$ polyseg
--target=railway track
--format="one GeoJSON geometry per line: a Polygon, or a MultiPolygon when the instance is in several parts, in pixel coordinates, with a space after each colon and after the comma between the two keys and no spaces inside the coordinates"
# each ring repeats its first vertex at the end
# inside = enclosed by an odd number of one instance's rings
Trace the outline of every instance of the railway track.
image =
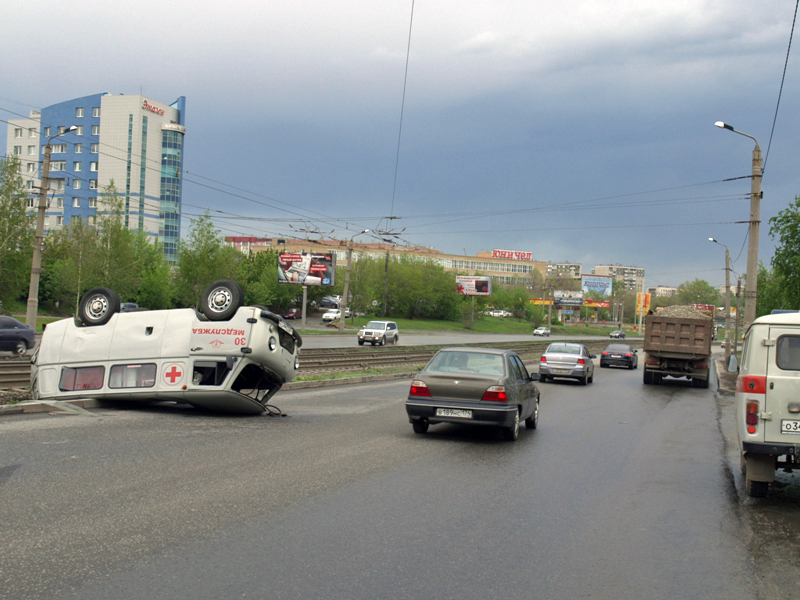
{"type": "MultiPolygon", "coordinates": [[[[388,347],[335,349],[304,349],[300,355],[300,374],[304,375],[346,371],[365,370],[382,367],[407,366],[411,371],[422,368],[438,350],[445,346],[386,346],[388,347]]],[[[26,357],[21,359],[0,360],[0,390],[15,388],[28,388],[30,380],[30,359],[26,357]]],[[[529,364],[534,357],[538,359],[551,340],[503,343],[503,342],[462,344],[468,347],[490,347],[507,349],[515,351],[529,364]]],[[[583,342],[592,353],[598,353],[609,344],[608,340],[583,342]]],[[[632,340],[631,345],[641,348],[641,340],[632,340]]]]}

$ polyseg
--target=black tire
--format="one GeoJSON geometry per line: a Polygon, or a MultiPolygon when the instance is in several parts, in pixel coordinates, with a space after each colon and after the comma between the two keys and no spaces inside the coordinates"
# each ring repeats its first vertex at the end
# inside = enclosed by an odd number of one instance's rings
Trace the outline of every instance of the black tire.
{"type": "Polygon", "coordinates": [[[538,397],[535,401],[534,411],[525,421],[526,429],[532,430],[536,429],[538,425],[539,411],[539,402],[538,397]]]}
{"type": "Polygon", "coordinates": [[[379,344],[380,346],[384,346],[385,344],[386,338],[384,337],[386,336],[382,337],[379,344]]]}
{"type": "Polygon", "coordinates": [[[231,318],[243,304],[243,297],[241,288],[234,282],[229,280],[217,280],[208,285],[205,289],[201,297],[201,312],[211,321],[223,321],[231,318]]]}
{"type": "Polygon", "coordinates": [[[652,383],[652,373],[644,369],[643,374],[643,383],[646,385],[651,385],[652,383]]]}
{"type": "Polygon", "coordinates": [[[588,381],[588,377],[586,376],[582,377],[584,378],[579,379],[580,383],[584,386],[587,385],[588,381]]]}
{"type": "Polygon", "coordinates": [[[87,326],[97,326],[102,325],[108,322],[114,314],[120,311],[120,300],[116,293],[109,289],[104,287],[92,288],[84,294],[79,303],[79,316],[82,323],[87,326]]]}
{"type": "Polygon", "coordinates": [[[747,494],[751,497],[762,498],[767,497],[769,486],[769,482],[753,481],[746,477],[745,480],[745,486],[747,494]]]}
{"type": "Polygon", "coordinates": [[[416,420],[412,421],[412,425],[414,433],[419,434],[425,434],[428,429],[429,425],[428,421],[416,420]]]}
{"type": "Polygon", "coordinates": [[[540,375],[540,383],[545,383],[549,380],[548,379],[546,375],[540,375]]]}
{"type": "Polygon", "coordinates": [[[633,370],[634,369],[634,365],[635,364],[631,363],[628,368],[629,370],[633,370]]]}
{"type": "Polygon", "coordinates": [[[600,364],[600,368],[607,368],[607,364],[606,364],[602,362],[600,364]]]}
{"type": "Polygon", "coordinates": [[[358,343],[361,346],[363,346],[364,342],[365,341],[359,340],[358,343]]]}
{"type": "Polygon", "coordinates": [[[662,374],[658,373],[654,373],[652,376],[654,386],[655,385],[661,385],[662,381],[662,374]]]}
{"type": "Polygon", "coordinates": [[[592,376],[591,374],[588,378],[588,382],[589,384],[593,383],[593,373],[592,371],[592,376]]]}
{"type": "Polygon", "coordinates": [[[509,427],[503,429],[503,437],[508,441],[515,441],[519,438],[520,424],[520,420],[519,409],[515,413],[515,420],[513,425],[509,427]]]}
{"type": "Polygon", "coordinates": [[[26,342],[22,341],[18,341],[15,346],[14,350],[14,354],[18,356],[20,356],[24,355],[27,351],[27,346],[26,342]]]}

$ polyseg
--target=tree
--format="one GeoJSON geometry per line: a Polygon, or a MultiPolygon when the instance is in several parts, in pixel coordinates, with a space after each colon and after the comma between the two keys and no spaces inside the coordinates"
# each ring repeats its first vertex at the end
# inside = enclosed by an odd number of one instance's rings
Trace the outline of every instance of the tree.
{"type": "MultiPolygon", "coordinates": [[[[770,227],[769,234],[772,239],[777,239],[776,248],[771,263],[774,278],[781,282],[782,288],[779,299],[783,309],[800,309],[800,196],[795,196],[794,201],[785,209],[769,219],[770,227]]],[[[763,291],[759,286],[759,297],[763,291]]]]}
{"type": "Polygon", "coordinates": [[[35,219],[33,215],[26,215],[27,191],[20,175],[20,159],[15,156],[9,155],[0,159],[0,282],[0,300],[9,301],[24,297],[31,274],[31,265],[35,219]]]}
{"type": "Polygon", "coordinates": [[[681,283],[677,289],[677,296],[679,303],[683,305],[700,304],[708,304],[718,306],[720,301],[720,295],[719,291],[704,280],[696,279],[694,281],[681,283]]]}
{"type": "MultiPolygon", "coordinates": [[[[785,297],[786,284],[780,276],[776,274],[775,270],[768,270],[763,263],[759,263],[758,280],[757,316],[768,314],[774,309],[787,309],[785,308],[797,309],[798,298],[789,298],[785,297]]],[[[732,306],[735,306],[735,301],[732,297],[732,306]]]]}

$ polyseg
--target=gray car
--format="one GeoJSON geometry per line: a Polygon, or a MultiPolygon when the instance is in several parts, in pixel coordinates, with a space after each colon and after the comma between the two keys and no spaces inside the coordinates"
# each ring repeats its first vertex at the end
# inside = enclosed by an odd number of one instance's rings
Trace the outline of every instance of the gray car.
{"type": "Polygon", "coordinates": [[[579,343],[556,342],[550,344],[540,360],[539,367],[540,381],[545,382],[556,377],[576,379],[584,385],[593,382],[594,366],[592,359],[596,356],[590,354],[585,346],[579,343]]]}

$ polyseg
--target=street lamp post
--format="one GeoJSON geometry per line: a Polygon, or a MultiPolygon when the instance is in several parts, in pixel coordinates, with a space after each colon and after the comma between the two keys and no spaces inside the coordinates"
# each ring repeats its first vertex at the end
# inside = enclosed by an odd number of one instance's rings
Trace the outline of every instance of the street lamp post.
{"type": "Polygon", "coordinates": [[[730,125],[718,120],[715,125],[752,139],[755,143],[752,155],[751,195],[748,245],[747,266],[745,288],[745,309],[744,328],[756,318],[758,262],[758,254],[760,215],[761,186],[762,170],[761,152],[758,142],[755,137],[735,129],[730,125]]]}
{"type": "Polygon", "coordinates": [[[709,238],[709,241],[725,247],[725,287],[726,291],[725,296],[725,349],[726,369],[731,353],[730,330],[730,256],[728,247],[713,238],[709,238]]]}
{"type": "Polygon", "coordinates": [[[350,238],[348,246],[347,261],[342,301],[340,304],[340,308],[339,333],[344,333],[344,324],[348,301],[349,287],[354,237],[369,232],[369,228],[355,234],[350,238]]]}
{"type": "Polygon", "coordinates": [[[47,203],[47,194],[49,186],[49,174],[51,147],[52,139],[69,132],[77,130],[77,126],[73,125],[63,131],[50,137],[44,149],[41,183],[39,194],[36,228],[32,260],[31,272],[26,314],[26,324],[35,328],[37,319],[38,307],[38,294],[41,269],[41,263],[44,234],[44,226],[47,203]]]}

